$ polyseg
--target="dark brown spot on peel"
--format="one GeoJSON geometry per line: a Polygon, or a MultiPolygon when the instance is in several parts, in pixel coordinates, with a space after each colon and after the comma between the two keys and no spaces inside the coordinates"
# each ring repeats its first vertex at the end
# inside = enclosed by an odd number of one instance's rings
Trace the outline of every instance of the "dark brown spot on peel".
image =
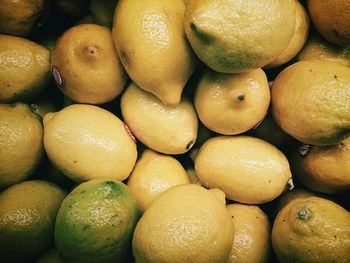
{"type": "Polygon", "coordinates": [[[193,147],[194,143],[195,142],[191,141],[186,145],[186,150],[188,151],[189,150],[193,147]]]}

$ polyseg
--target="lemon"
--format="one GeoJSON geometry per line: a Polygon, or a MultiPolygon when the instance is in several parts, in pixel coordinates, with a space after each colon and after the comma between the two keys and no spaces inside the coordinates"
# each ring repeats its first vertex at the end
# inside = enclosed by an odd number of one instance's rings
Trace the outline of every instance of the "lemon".
{"type": "Polygon", "coordinates": [[[342,47],[338,46],[329,42],[319,35],[315,33],[308,37],[308,39],[305,45],[298,55],[297,58],[298,61],[305,60],[325,60],[333,62],[339,63],[345,66],[350,67],[350,46],[342,47]]]}
{"type": "Polygon", "coordinates": [[[65,195],[64,191],[54,184],[45,181],[37,180],[23,182],[10,187],[0,193],[0,257],[2,261],[8,263],[17,262],[30,262],[43,253],[53,245],[54,237],[54,227],[56,215],[60,205],[65,195]]]}
{"type": "Polygon", "coordinates": [[[195,184],[201,186],[202,186],[202,184],[199,179],[195,172],[195,171],[193,167],[190,167],[186,169],[186,172],[189,179],[189,181],[191,184],[195,184]]]}
{"type": "Polygon", "coordinates": [[[33,173],[40,163],[44,152],[43,141],[43,128],[40,116],[33,112],[29,105],[22,103],[18,103],[14,104],[0,104],[0,171],[0,189],[25,180],[33,173]]]}
{"type": "Polygon", "coordinates": [[[130,136],[125,126],[121,120],[110,112],[96,106],[80,104],[74,104],[54,113],[49,113],[45,115],[44,122],[44,144],[46,152],[48,156],[55,166],[67,176],[76,182],[80,182],[96,178],[108,177],[117,180],[125,180],[130,174],[136,161],[137,155],[136,144],[130,136]]]}
{"type": "Polygon", "coordinates": [[[33,32],[40,24],[49,6],[49,0],[2,0],[0,3],[0,33],[22,36],[26,36],[33,32]]]}
{"type": "Polygon", "coordinates": [[[197,185],[189,184],[171,187],[156,198],[145,212],[137,224],[135,229],[132,243],[133,247],[133,253],[136,263],[161,262],[189,262],[207,263],[224,262],[229,255],[232,243],[234,230],[230,215],[225,206],[225,201],[223,193],[213,192],[197,185]]]}
{"type": "Polygon", "coordinates": [[[349,102],[350,94],[350,69],[340,64],[326,61],[301,61],[291,65],[279,73],[273,83],[271,94],[272,96],[272,109],[275,120],[282,129],[293,137],[304,143],[319,145],[330,145],[339,143],[350,135],[350,106],[349,102]]]}
{"type": "Polygon", "coordinates": [[[141,89],[136,84],[131,83],[123,94],[121,100],[121,109],[123,118],[134,135],[144,144],[148,147],[156,151],[167,154],[179,154],[184,153],[191,149],[196,142],[198,126],[198,121],[195,109],[191,102],[185,96],[178,105],[171,106],[165,105],[154,95],[141,89]]]}
{"type": "Polygon", "coordinates": [[[291,188],[291,174],[288,161],[284,154],[272,145],[260,139],[247,136],[218,136],[210,139],[201,146],[195,160],[195,171],[197,176],[204,186],[211,188],[218,188],[225,192],[228,199],[249,204],[261,204],[272,200],[279,196],[287,187],[291,188]]]}
{"type": "Polygon", "coordinates": [[[298,262],[302,263],[319,262],[332,262],[345,263],[350,261],[350,213],[340,206],[333,202],[323,198],[315,197],[307,197],[303,198],[299,198],[291,202],[281,209],[274,222],[272,232],[272,244],[275,252],[280,262],[298,262]]]}
{"type": "Polygon", "coordinates": [[[187,2],[184,22],[186,35],[193,49],[200,59],[208,66],[216,71],[226,73],[236,73],[243,72],[263,67],[269,63],[278,55],[283,52],[291,40],[295,30],[296,11],[294,0],[284,0],[272,1],[266,0],[238,1],[195,0],[187,2]]]}
{"type": "Polygon", "coordinates": [[[270,108],[267,114],[263,120],[255,127],[253,129],[249,130],[247,134],[251,136],[253,136],[259,138],[276,146],[282,146],[287,145],[293,142],[293,138],[278,126],[273,116],[270,108]]]}
{"type": "Polygon", "coordinates": [[[154,0],[132,1],[134,0],[119,0],[115,10],[113,28],[113,38],[122,63],[131,79],[140,87],[158,97],[164,104],[171,105],[176,105],[180,103],[182,91],[186,83],[194,70],[196,59],[188,43],[185,39],[185,34],[183,26],[185,4],[181,1],[164,0],[160,1],[154,0]]]}
{"type": "Polygon", "coordinates": [[[194,101],[195,107],[200,120],[206,127],[215,132],[226,135],[233,135],[242,133],[252,128],[264,118],[267,113],[270,101],[270,91],[267,79],[265,73],[260,68],[249,72],[237,74],[230,74],[218,73],[211,70],[207,70],[199,81],[196,91],[194,101]]]}
{"type": "Polygon", "coordinates": [[[308,188],[306,188],[302,186],[299,186],[294,188],[290,191],[286,192],[281,195],[273,202],[271,211],[271,215],[275,218],[279,211],[285,206],[292,201],[296,199],[301,198],[312,196],[317,197],[321,197],[318,193],[314,192],[308,188]]]}
{"type": "Polygon", "coordinates": [[[82,16],[89,13],[90,1],[88,0],[77,0],[73,1],[69,0],[54,0],[53,3],[54,9],[60,11],[62,14],[71,18],[74,18],[82,16]]]}
{"type": "Polygon", "coordinates": [[[296,16],[295,31],[293,36],[291,40],[287,46],[284,51],[274,58],[269,64],[264,67],[267,68],[274,68],[282,65],[286,63],[296,56],[303,47],[307,41],[309,32],[310,20],[309,16],[307,12],[303,6],[298,0],[294,0],[296,9],[296,16]]]}
{"type": "Polygon", "coordinates": [[[267,216],[258,206],[252,205],[247,205],[235,203],[235,204],[226,205],[231,215],[234,226],[234,237],[231,252],[226,262],[229,263],[233,262],[238,263],[252,263],[257,262],[261,263],[265,262],[269,262],[270,244],[270,239],[271,227],[267,216]]]}
{"type": "Polygon", "coordinates": [[[55,227],[55,242],[57,249],[61,255],[64,262],[102,262],[106,263],[113,262],[125,262],[127,256],[130,251],[132,234],[137,221],[139,217],[139,213],[136,204],[136,200],[130,192],[126,185],[118,181],[106,179],[94,179],[79,185],[65,198],[58,212],[55,227]]]}
{"type": "Polygon", "coordinates": [[[181,163],[171,156],[160,154],[148,149],[146,149],[137,162],[128,180],[127,185],[136,198],[138,205],[142,211],[145,211],[152,201],[160,194],[166,190],[176,185],[185,184],[189,182],[186,172],[181,163]]]}
{"type": "Polygon", "coordinates": [[[50,78],[50,51],[43,46],[24,38],[0,34],[0,102],[5,103],[12,103],[18,101],[27,101],[34,98],[39,93],[50,78]]]}
{"type": "Polygon", "coordinates": [[[63,33],[58,40],[56,46],[52,52],[51,61],[52,72],[57,85],[66,96],[75,101],[80,103],[99,104],[111,101],[121,93],[127,81],[127,77],[114,46],[111,31],[107,28],[102,26],[91,24],[82,24],[70,28],[63,33]]]}
{"type": "Polygon", "coordinates": [[[118,1],[119,0],[91,0],[90,3],[90,12],[94,22],[97,24],[108,27],[108,28],[112,28],[115,8],[118,1]]]}
{"type": "Polygon", "coordinates": [[[292,153],[292,159],[291,157],[292,165],[296,178],[310,189],[317,192],[333,194],[348,190],[350,190],[350,138],[349,138],[338,144],[333,146],[322,146],[300,145],[299,147],[295,147],[292,153]]]}
{"type": "Polygon", "coordinates": [[[39,258],[36,262],[37,263],[63,263],[63,262],[56,248],[54,248],[48,251],[39,258]]]}
{"type": "Polygon", "coordinates": [[[329,41],[335,44],[343,46],[348,46],[350,43],[350,30],[349,26],[350,22],[350,5],[349,1],[345,0],[325,0],[321,1],[313,0],[307,0],[307,7],[313,23],[318,32],[322,35],[329,41]]]}

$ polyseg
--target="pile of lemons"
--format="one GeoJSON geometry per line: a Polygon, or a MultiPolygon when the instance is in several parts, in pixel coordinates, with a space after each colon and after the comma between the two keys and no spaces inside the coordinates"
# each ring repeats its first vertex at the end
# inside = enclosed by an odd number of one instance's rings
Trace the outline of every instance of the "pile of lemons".
{"type": "Polygon", "coordinates": [[[244,1],[230,0],[0,0],[0,261],[5,263],[30,262],[86,263],[133,262],[142,263],[325,262],[350,263],[350,2],[346,0],[248,0],[244,1]]]}

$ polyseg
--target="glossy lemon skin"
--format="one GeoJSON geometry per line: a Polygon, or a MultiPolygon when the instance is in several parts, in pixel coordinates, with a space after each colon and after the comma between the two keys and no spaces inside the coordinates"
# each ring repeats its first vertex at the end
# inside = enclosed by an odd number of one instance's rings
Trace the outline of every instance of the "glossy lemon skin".
{"type": "Polygon", "coordinates": [[[147,149],[142,154],[142,155],[135,165],[133,171],[128,179],[127,185],[136,198],[139,206],[143,212],[145,211],[153,200],[163,192],[176,185],[188,184],[189,180],[185,170],[179,161],[177,161],[174,157],[161,154],[151,150],[147,149]]]}
{"type": "Polygon", "coordinates": [[[164,104],[154,95],[141,89],[136,84],[131,83],[123,94],[121,100],[121,109],[123,118],[135,136],[144,144],[148,147],[156,151],[167,154],[181,154],[189,151],[196,141],[198,128],[198,121],[195,109],[191,102],[184,96],[179,105],[170,106],[164,104]]]}
{"type": "Polygon", "coordinates": [[[223,192],[217,189],[217,191],[211,191],[197,185],[191,184],[175,186],[169,189],[156,198],[145,212],[136,226],[133,238],[133,252],[136,262],[144,263],[149,262],[197,262],[201,263],[224,262],[229,255],[232,243],[234,230],[229,212],[225,206],[225,196],[223,192]]]}
{"type": "Polygon", "coordinates": [[[97,106],[81,104],[74,104],[54,113],[48,113],[44,119],[44,146],[49,158],[58,169],[74,181],[79,183],[90,179],[107,177],[117,180],[125,180],[130,174],[136,161],[137,155],[136,144],[127,131],[123,122],[117,117],[111,113],[97,106]]]}
{"type": "Polygon", "coordinates": [[[196,59],[186,39],[183,24],[185,8],[185,4],[181,1],[163,0],[164,1],[145,0],[136,2],[132,0],[119,0],[114,14],[113,37],[120,58],[130,78],[141,88],[155,95],[166,105],[179,105],[183,88],[195,69],[196,59]]]}
{"type": "Polygon", "coordinates": [[[212,188],[218,188],[225,192],[228,199],[247,204],[261,204],[273,200],[286,190],[291,179],[291,174],[289,164],[287,159],[282,152],[272,145],[260,139],[247,136],[218,136],[210,139],[202,145],[195,159],[195,172],[204,186],[212,188]]]}

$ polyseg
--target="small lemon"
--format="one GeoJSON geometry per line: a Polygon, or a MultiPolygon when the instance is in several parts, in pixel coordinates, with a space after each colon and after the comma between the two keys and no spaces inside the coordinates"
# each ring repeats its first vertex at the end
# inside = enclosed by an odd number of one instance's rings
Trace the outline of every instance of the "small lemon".
{"type": "Polygon", "coordinates": [[[233,135],[242,133],[252,128],[264,118],[268,110],[270,99],[270,91],[267,79],[264,71],[260,69],[256,69],[245,73],[235,74],[230,74],[218,73],[211,70],[207,70],[199,81],[194,100],[195,108],[202,123],[209,129],[215,132],[226,135],[233,135]]]}
{"type": "Polygon", "coordinates": [[[228,199],[249,204],[261,204],[272,200],[279,196],[287,187],[291,187],[291,174],[288,161],[284,154],[272,145],[260,139],[247,136],[218,136],[210,139],[202,145],[194,161],[196,174],[204,186],[211,188],[218,188],[225,192],[228,199]]]}
{"type": "Polygon", "coordinates": [[[185,29],[186,35],[193,49],[200,59],[208,66],[216,71],[226,73],[236,73],[248,71],[262,67],[268,64],[278,55],[283,52],[292,39],[295,30],[296,10],[294,0],[280,0],[276,1],[264,0],[236,1],[234,0],[195,0],[187,2],[185,16],[185,29]]]}
{"type": "Polygon", "coordinates": [[[55,242],[57,249],[61,255],[64,262],[79,263],[83,262],[96,263],[126,262],[126,258],[131,251],[131,242],[132,234],[139,216],[139,212],[136,204],[136,200],[130,192],[127,186],[121,182],[108,179],[95,179],[83,183],[78,186],[64,199],[58,212],[55,227],[55,242]]]}
{"type": "Polygon", "coordinates": [[[277,76],[273,83],[271,92],[272,98],[272,109],[275,120],[282,129],[293,137],[304,143],[319,145],[330,145],[339,143],[350,135],[350,68],[344,66],[337,63],[325,61],[301,61],[291,65],[280,72],[277,76]]]}
{"type": "Polygon", "coordinates": [[[113,28],[113,38],[122,63],[131,79],[141,88],[155,95],[166,105],[178,105],[181,99],[181,95],[185,85],[194,70],[196,61],[195,57],[186,39],[183,25],[185,6],[183,1],[164,0],[160,1],[154,0],[145,0],[141,1],[127,0],[119,0],[115,10],[113,28]]]}
{"type": "Polygon", "coordinates": [[[231,253],[226,262],[227,263],[265,263],[269,262],[270,244],[270,239],[271,227],[267,215],[257,206],[234,203],[226,206],[231,215],[235,230],[231,253]]]}
{"type": "Polygon", "coordinates": [[[148,149],[146,149],[137,162],[128,180],[127,185],[136,198],[138,205],[142,211],[145,211],[152,201],[160,194],[171,187],[177,185],[190,183],[185,170],[179,161],[172,157],[158,153],[148,149]]]}
{"type": "Polygon", "coordinates": [[[10,263],[31,262],[47,250],[53,246],[54,238],[54,225],[57,212],[65,195],[64,191],[56,185],[43,180],[32,180],[19,183],[8,188],[0,193],[0,257],[2,262],[10,263]]]}
{"type": "Polygon", "coordinates": [[[105,27],[93,24],[82,24],[70,28],[61,35],[52,53],[51,60],[52,73],[58,86],[65,95],[77,102],[82,103],[99,104],[111,101],[121,93],[127,81],[127,77],[114,46],[111,31],[105,27]]]}
{"type": "Polygon", "coordinates": [[[305,60],[325,60],[333,62],[339,63],[345,66],[350,67],[350,46],[342,47],[338,46],[329,42],[319,35],[315,33],[308,37],[308,39],[305,45],[298,55],[297,58],[298,61],[305,60]]]}
{"type": "Polygon", "coordinates": [[[30,106],[19,102],[15,104],[0,104],[0,185],[0,189],[25,180],[32,175],[40,163],[42,159],[44,151],[43,142],[43,129],[42,120],[39,115],[33,112],[30,106]]]}
{"type": "Polygon", "coordinates": [[[309,188],[317,192],[333,194],[348,190],[350,190],[350,138],[349,138],[338,144],[333,146],[321,146],[301,145],[298,147],[294,147],[291,156],[291,161],[295,176],[301,182],[309,188]]]}
{"type": "Polygon", "coordinates": [[[117,117],[111,113],[97,106],[80,104],[74,104],[54,113],[49,113],[45,115],[44,122],[44,144],[46,152],[48,156],[55,166],[67,176],[76,182],[80,182],[96,178],[108,177],[116,180],[125,180],[130,174],[136,161],[137,155],[136,145],[126,129],[124,123],[117,117]]]}
{"type": "Polygon", "coordinates": [[[0,102],[5,103],[12,103],[18,101],[27,101],[34,98],[43,88],[50,78],[50,50],[34,42],[21,37],[18,37],[0,34],[0,102]]]}
{"type": "Polygon", "coordinates": [[[197,185],[191,184],[186,184],[172,187],[164,192],[156,198],[145,212],[139,221],[135,229],[133,239],[133,253],[136,263],[165,262],[180,262],[184,263],[189,262],[207,263],[225,262],[230,252],[232,244],[234,230],[232,221],[229,213],[225,206],[224,194],[211,191],[197,185]]]}
{"type": "Polygon", "coordinates": [[[140,88],[136,84],[131,83],[123,94],[121,100],[121,109],[123,118],[134,135],[144,144],[148,147],[156,151],[167,154],[179,154],[184,153],[191,149],[196,141],[198,126],[198,121],[195,109],[191,102],[186,97],[182,98],[181,102],[177,105],[172,106],[163,104],[156,96],[140,88]]]}
{"type": "Polygon", "coordinates": [[[315,197],[305,197],[296,199],[284,206],[277,216],[274,222],[272,232],[272,245],[279,261],[289,263],[289,262],[312,263],[330,262],[345,263],[350,262],[350,213],[340,206],[333,202],[323,198],[315,197]]]}

